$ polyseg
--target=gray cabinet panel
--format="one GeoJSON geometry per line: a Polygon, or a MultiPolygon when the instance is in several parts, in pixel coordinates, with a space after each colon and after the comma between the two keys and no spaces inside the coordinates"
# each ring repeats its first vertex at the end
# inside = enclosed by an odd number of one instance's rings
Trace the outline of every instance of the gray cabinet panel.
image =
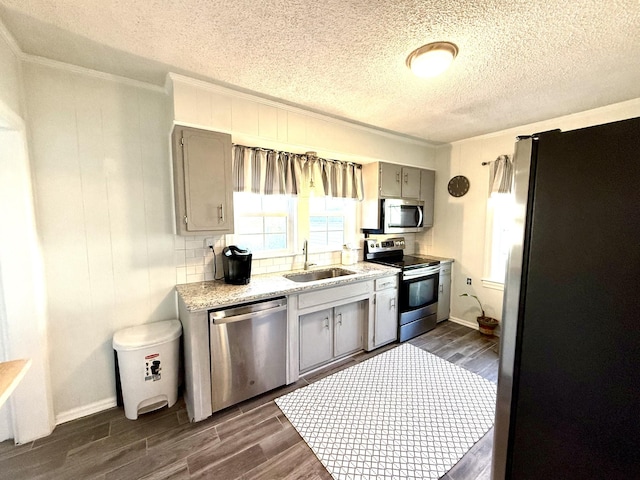
{"type": "Polygon", "coordinates": [[[363,322],[364,310],[361,302],[355,302],[334,308],[334,356],[338,357],[356,351],[361,350],[363,346],[363,322]]]}
{"type": "Polygon", "coordinates": [[[393,288],[376,292],[375,301],[374,345],[376,347],[389,343],[397,339],[398,327],[397,298],[397,288],[393,288]]]}
{"type": "Polygon", "coordinates": [[[450,261],[441,263],[439,278],[439,293],[438,297],[437,320],[439,322],[448,319],[450,315],[451,291],[451,270],[452,266],[450,261]]]}
{"type": "Polygon", "coordinates": [[[300,371],[304,371],[316,366],[327,362],[332,359],[333,355],[332,341],[333,337],[333,309],[327,309],[299,316],[300,371]]]}
{"type": "Polygon", "coordinates": [[[424,201],[424,207],[423,216],[424,227],[433,227],[434,217],[435,180],[435,171],[429,170],[420,170],[420,200],[424,201]]]}
{"type": "Polygon", "coordinates": [[[231,179],[231,135],[180,126],[176,126],[173,133],[173,151],[177,232],[181,234],[210,232],[215,233],[233,233],[233,209],[231,179]]]}

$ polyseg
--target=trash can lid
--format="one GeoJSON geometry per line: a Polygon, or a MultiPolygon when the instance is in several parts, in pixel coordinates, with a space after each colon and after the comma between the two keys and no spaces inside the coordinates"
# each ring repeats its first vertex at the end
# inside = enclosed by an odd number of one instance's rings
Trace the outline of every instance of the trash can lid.
{"type": "Polygon", "coordinates": [[[137,349],[154,346],[174,340],[180,337],[182,330],[182,326],[179,320],[175,319],[173,320],[161,321],[127,328],[117,331],[113,337],[113,348],[118,351],[138,350],[137,349]]]}

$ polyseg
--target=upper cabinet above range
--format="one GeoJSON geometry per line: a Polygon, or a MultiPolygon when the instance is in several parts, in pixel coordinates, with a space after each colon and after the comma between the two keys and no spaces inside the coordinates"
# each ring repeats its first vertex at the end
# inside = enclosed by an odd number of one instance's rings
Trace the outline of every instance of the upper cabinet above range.
{"type": "Polygon", "coordinates": [[[382,199],[420,200],[424,202],[423,209],[423,227],[433,227],[434,211],[435,171],[381,162],[374,162],[363,165],[363,177],[365,198],[362,207],[363,229],[382,229],[381,217],[382,213],[382,199]]]}
{"type": "Polygon", "coordinates": [[[435,181],[435,171],[432,170],[420,169],[420,200],[424,201],[423,221],[424,227],[429,227],[433,226],[434,218],[435,181]]]}
{"type": "Polygon", "coordinates": [[[233,232],[232,162],[232,150],[231,136],[227,134],[176,125],[173,130],[172,145],[174,176],[174,187],[177,233],[183,235],[208,233],[227,234],[233,232]]]}
{"type": "MultiPolygon", "coordinates": [[[[377,180],[379,188],[379,196],[382,198],[395,198],[418,199],[420,195],[420,170],[417,168],[379,162],[377,163],[378,169],[378,176],[377,180]]],[[[369,174],[366,179],[376,181],[375,170],[373,175],[369,174]]]]}

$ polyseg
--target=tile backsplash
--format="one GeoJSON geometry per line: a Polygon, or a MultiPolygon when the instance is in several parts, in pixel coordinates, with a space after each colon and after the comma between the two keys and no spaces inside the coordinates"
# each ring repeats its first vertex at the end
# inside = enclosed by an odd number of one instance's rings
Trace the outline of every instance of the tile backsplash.
{"type": "MultiPolygon", "coordinates": [[[[221,253],[226,244],[226,240],[224,235],[212,237],[211,235],[187,236],[175,235],[176,284],[181,284],[214,280],[214,254],[206,245],[206,239],[212,238],[214,242],[215,256],[215,278],[220,279],[224,277],[221,253]]],[[[300,254],[270,258],[252,259],[252,275],[281,272],[302,269],[304,265],[304,255],[300,254]]],[[[341,251],[311,254],[308,258],[309,262],[319,266],[341,264],[341,251]]],[[[363,257],[363,252],[360,248],[357,253],[359,262],[363,257]]]]}
{"type": "MultiPolygon", "coordinates": [[[[225,235],[214,236],[208,235],[184,236],[175,235],[176,284],[181,284],[214,280],[214,254],[206,245],[206,239],[213,239],[215,252],[215,279],[223,279],[222,250],[227,244],[225,235]]],[[[252,275],[281,272],[302,269],[304,265],[304,258],[301,251],[300,254],[270,258],[252,259],[252,275]]],[[[432,229],[427,229],[423,232],[404,234],[406,243],[405,254],[432,254],[432,229]]],[[[309,262],[320,266],[341,264],[341,251],[309,254],[309,262]]],[[[361,238],[358,253],[358,261],[363,261],[363,241],[361,238]]],[[[380,238],[385,238],[390,235],[381,235],[380,238]]]]}

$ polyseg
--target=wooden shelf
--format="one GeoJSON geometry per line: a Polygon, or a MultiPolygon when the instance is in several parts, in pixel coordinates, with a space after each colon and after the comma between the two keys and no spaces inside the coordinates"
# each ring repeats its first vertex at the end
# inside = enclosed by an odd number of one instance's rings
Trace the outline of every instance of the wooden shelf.
{"type": "Polygon", "coordinates": [[[31,364],[31,359],[22,359],[20,360],[16,360],[4,362],[0,362],[0,407],[2,406],[25,375],[31,364]]]}

